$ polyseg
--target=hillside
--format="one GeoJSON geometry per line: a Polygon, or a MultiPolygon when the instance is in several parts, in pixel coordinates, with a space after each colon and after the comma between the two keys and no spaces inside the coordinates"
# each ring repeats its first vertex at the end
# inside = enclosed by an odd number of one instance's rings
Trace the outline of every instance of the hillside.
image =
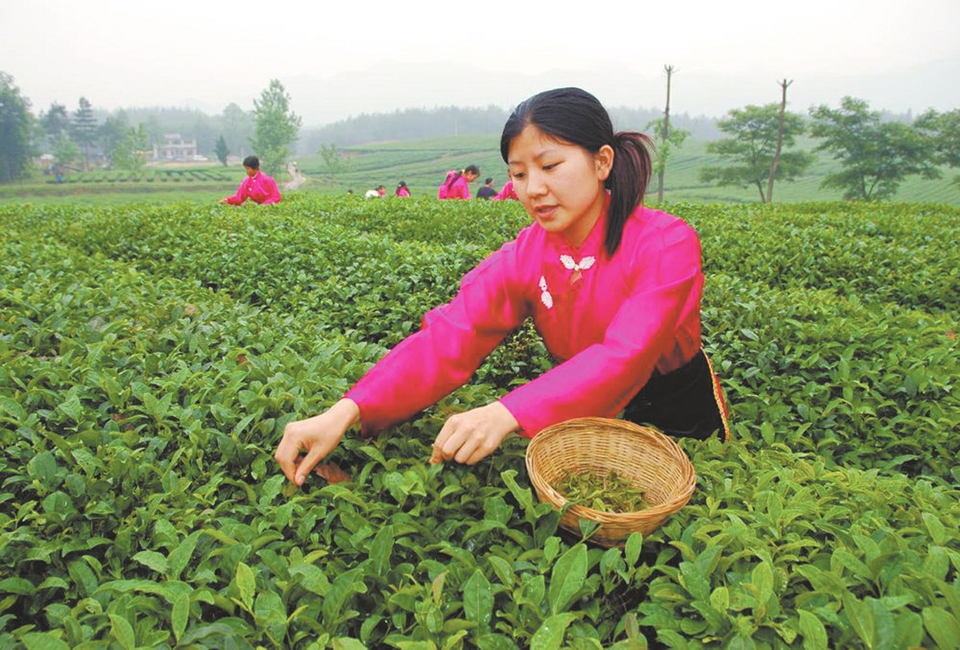
{"type": "MultiPolygon", "coordinates": [[[[311,179],[307,189],[323,193],[362,192],[383,183],[391,191],[401,179],[405,181],[415,195],[433,195],[447,170],[473,164],[480,166],[481,180],[491,175],[498,187],[506,181],[506,168],[499,154],[499,137],[494,135],[463,135],[453,137],[424,139],[412,141],[370,143],[341,148],[347,159],[348,170],[331,173],[318,154],[298,157],[299,168],[311,179]]],[[[699,171],[703,166],[717,164],[720,157],[706,152],[707,141],[690,139],[674,152],[666,174],[665,202],[760,202],[756,188],[717,187],[699,181],[699,171]]],[[[824,201],[841,199],[840,191],[820,189],[820,182],[837,164],[820,155],[809,175],[796,183],[778,183],[774,189],[774,202],[824,201]]],[[[957,175],[955,170],[944,169],[943,178],[936,180],[924,180],[917,177],[909,178],[901,186],[895,200],[910,202],[931,202],[960,205],[960,186],[952,182],[957,175]]],[[[655,185],[648,194],[655,195],[655,185]]],[[[471,187],[474,193],[480,182],[471,187]]]]}

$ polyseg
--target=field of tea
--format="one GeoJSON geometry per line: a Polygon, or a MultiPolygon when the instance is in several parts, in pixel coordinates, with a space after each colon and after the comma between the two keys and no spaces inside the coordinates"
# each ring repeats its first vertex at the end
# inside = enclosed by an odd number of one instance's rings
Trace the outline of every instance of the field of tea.
{"type": "Polygon", "coordinates": [[[485,648],[960,648],[960,321],[960,208],[930,203],[672,204],[701,233],[706,281],[703,308],[704,338],[734,413],[732,441],[680,441],[697,470],[698,486],[689,504],[648,537],[632,536],[623,549],[602,549],[558,529],[559,514],[537,501],[523,466],[525,442],[515,436],[477,466],[429,465],[430,447],[446,415],[486,403],[551,365],[531,327],[522,327],[488,358],[471,382],[413,420],[368,442],[351,433],[331,457],[353,480],[331,484],[313,475],[301,490],[286,484],[272,456],[285,424],[329,406],[381,356],[417,326],[424,311],[454,295],[461,276],[528,222],[519,204],[385,199],[293,193],[280,205],[233,208],[203,201],[93,206],[74,203],[0,206],[0,563],[0,648],[485,648]]]}

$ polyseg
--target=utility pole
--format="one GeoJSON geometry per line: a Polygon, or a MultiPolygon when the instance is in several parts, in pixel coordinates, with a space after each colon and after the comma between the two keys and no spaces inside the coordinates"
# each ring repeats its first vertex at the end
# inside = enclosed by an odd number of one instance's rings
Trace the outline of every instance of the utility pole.
{"type": "MultiPolygon", "coordinates": [[[[667,76],[666,97],[666,103],[664,113],[664,119],[662,125],[661,142],[665,147],[669,134],[670,103],[671,83],[671,79],[674,68],[672,65],[665,65],[664,68],[667,76]]],[[[661,164],[658,174],[658,192],[657,190],[658,203],[662,204],[664,192],[665,164],[661,164]]]]}

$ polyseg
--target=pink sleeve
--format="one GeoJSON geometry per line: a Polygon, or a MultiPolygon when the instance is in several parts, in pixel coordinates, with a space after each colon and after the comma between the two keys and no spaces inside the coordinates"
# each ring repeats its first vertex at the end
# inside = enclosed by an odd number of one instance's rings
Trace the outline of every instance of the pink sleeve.
{"type": "Polygon", "coordinates": [[[650,377],[658,360],[676,348],[678,340],[688,360],[699,347],[699,314],[703,280],[700,264],[700,247],[695,232],[685,224],[681,230],[673,229],[665,237],[673,238],[660,251],[641,246],[635,258],[658,259],[658,270],[653,280],[639,283],[622,304],[607,330],[602,342],[589,347],[535,379],[515,389],[499,400],[521,424],[522,434],[530,438],[547,426],[573,418],[589,416],[615,417],[650,377]]]}
{"type": "Polygon", "coordinates": [[[469,184],[465,176],[461,176],[454,184],[454,197],[466,200],[471,199],[469,184]]]}
{"type": "Polygon", "coordinates": [[[277,203],[281,201],[281,196],[276,182],[271,176],[265,176],[264,181],[265,188],[269,196],[262,202],[263,205],[277,203]]]}
{"type": "Polygon", "coordinates": [[[510,179],[497,194],[493,198],[493,200],[503,200],[511,198],[515,198],[513,195],[513,183],[510,179]]]}
{"type": "Polygon", "coordinates": [[[424,316],[422,329],[406,338],[377,363],[346,395],[360,406],[362,434],[367,437],[409,418],[440,400],[444,396],[467,382],[482,362],[507,334],[519,326],[527,315],[528,307],[513,284],[515,275],[515,247],[512,241],[482,262],[464,277],[458,295],[449,303],[431,310],[424,316]]]}
{"type": "Polygon", "coordinates": [[[231,205],[240,205],[244,202],[246,195],[246,186],[250,181],[250,177],[245,177],[241,183],[235,195],[226,197],[226,202],[231,205]]]}

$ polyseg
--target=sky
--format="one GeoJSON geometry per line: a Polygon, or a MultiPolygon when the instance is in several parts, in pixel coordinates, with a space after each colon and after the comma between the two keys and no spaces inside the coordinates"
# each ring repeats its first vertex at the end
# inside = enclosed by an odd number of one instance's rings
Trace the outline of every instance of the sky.
{"type": "Polygon", "coordinates": [[[530,95],[551,87],[575,85],[592,92],[608,107],[663,108],[666,91],[665,65],[672,66],[671,112],[720,117],[733,108],[780,101],[780,81],[788,80],[788,110],[802,113],[819,104],[837,107],[844,95],[866,100],[872,109],[897,112],[960,109],[960,0],[756,0],[640,2],[635,1],[531,0],[507,3],[354,0],[325,2],[185,0],[142,2],[138,0],[0,0],[0,71],[10,74],[36,115],[57,101],[73,111],[82,95],[96,108],[187,107],[218,115],[231,101],[248,111],[273,78],[281,80],[305,126],[317,126],[365,113],[445,106],[510,108],[530,95]]]}

